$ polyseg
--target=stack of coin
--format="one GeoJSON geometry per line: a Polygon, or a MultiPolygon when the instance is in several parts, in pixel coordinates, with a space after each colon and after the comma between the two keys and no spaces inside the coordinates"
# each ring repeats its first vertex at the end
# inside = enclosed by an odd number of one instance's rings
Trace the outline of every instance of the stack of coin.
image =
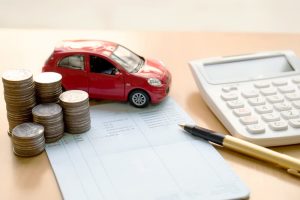
{"type": "Polygon", "coordinates": [[[88,95],[89,94],[84,91],[78,90],[71,90],[64,92],[60,95],[59,100],[60,98],[60,105],[62,106],[64,115],[65,128],[66,132],[73,134],[81,133],[85,132],[89,130],[91,126],[90,114],[89,109],[89,99],[88,95]]]}
{"type": "Polygon", "coordinates": [[[59,96],[62,92],[61,81],[62,77],[60,74],[53,72],[43,72],[38,75],[34,78],[35,84],[37,101],[40,103],[58,103],[59,99],[59,96]]]}
{"type": "Polygon", "coordinates": [[[28,122],[30,123],[23,123],[15,127],[12,131],[12,138],[13,150],[16,155],[20,156],[24,156],[24,157],[37,155],[43,151],[45,147],[44,130],[43,126],[39,124],[28,122]]]}
{"type": "Polygon", "coordinates": [[[44,126],[44,132],[46,143],[49,143],[54,142],[58,140],[63,137],[64,131],[63,113],[60,105],[53,103],[48,103],[44,104],[40,104],[34,107],[32,111],[33,117],[33,121],[40,124],[44,126]]]}
{"type": "Polygon", "coordinates": [[[32,75],[30,71],[23,69],[17,69],[15,70],[11,70],[4,72],[2,78],[4,89],[4,96],[6,103],[7,115],[9,126],[9,130],[8,132],[11,136],[11,132],[14,127],[22,123],[32,121],[32,116],[31,109],[36,105],[35,90],[32,75]]]}

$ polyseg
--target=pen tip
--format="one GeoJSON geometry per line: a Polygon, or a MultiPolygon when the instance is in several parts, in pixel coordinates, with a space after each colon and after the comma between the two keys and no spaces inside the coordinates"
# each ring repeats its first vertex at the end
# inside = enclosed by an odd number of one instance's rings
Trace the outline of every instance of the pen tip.
{"type": "Polygon", "coordinates": [[[185,124],[177,124],[182,128],[186,127],[185,126],[185,124]]]}

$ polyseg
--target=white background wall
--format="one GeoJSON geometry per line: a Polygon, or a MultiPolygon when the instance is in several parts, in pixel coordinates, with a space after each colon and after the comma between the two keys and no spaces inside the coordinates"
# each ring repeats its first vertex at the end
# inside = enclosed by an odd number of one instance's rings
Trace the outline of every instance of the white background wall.
{"type": "Polygon", "coordinates": [[[300,32],[300,0],[117,0],[45,0],[0,0],[0,28],[46,28],[69,29],[99,29],[122,30],[167,30],[190,31],[240,31],[263,32],[300,32]]]}

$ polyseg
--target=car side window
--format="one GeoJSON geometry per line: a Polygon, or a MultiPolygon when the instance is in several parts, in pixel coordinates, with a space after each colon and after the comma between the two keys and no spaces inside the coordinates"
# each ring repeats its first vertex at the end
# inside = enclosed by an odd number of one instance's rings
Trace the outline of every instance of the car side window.
{"type": "Polygon", "coordinates": [[[102,58],[95,56],[90,56],[90,71],[94,73],[98,73],[105,74],[113,75],[115,74],[117,70],[115,66],[113,64],[106,60],[102,58]]]}
{"type": "Polygon", "coordinates": [[[63,67],[73,69],[80,70],[84,70],[84,56],[80,55],[74,55],[70,56],[64,57],[62,60],[61,59],[58,65],[59,67],[63,67]]]}

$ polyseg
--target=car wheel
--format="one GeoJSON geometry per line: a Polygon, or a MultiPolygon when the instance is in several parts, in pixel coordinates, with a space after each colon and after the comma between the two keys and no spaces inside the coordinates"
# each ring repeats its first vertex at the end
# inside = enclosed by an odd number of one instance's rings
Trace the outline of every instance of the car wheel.
{"type": "Polygon", "coordinates": [[[145,92],[141,90],[136,90],[132,92],[131,92],[129,96],[129,102],[134,106],[139,108],[143,108],[147,106],[148,106],[148,105],[150,101],[149,95],[145,92]]]}

